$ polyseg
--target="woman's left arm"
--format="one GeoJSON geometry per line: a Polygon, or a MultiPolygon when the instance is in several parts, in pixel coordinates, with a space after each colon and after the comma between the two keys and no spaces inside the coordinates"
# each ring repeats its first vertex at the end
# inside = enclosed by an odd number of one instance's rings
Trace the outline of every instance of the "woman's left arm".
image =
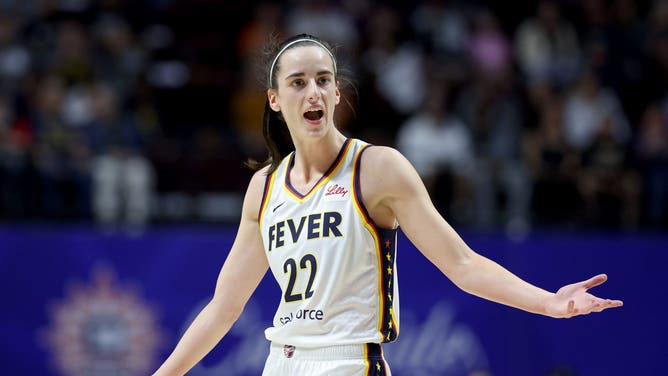
{"type": "Polygon", "coordinates": [[[554,317],[567,317],[601,311],[608,308],[621,306],[622,302],[618,300],[602,299],[588,293],[587,290],[604,282],[607,278],[603,273],[588,280],[565,286],[553,293],[529,284],[495,262],[473,251],[437,211],[433,205],[428,193],[415,169],[397,150],[385,147],[371,147],[365,153],[362,160],[362,186],[365,202],[371,213],[390,213],[398,222],[402,230],[416,247],[457,286],[467,292],[483,298],[527,311],[554,317]]]}

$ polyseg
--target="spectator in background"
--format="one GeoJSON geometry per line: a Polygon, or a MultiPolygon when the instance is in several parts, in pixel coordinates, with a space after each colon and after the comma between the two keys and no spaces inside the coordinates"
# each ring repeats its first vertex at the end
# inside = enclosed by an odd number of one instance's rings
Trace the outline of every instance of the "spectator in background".
{"type": "Polygon", "coordinates": [[[50,62],[50,70],[59,75],[64,81],[67,86],[90,83],[94,76],[94,71],[93,62],[91,58],[92,52],[89,38],[86,27],[80,22],[76,20],[64,20],[58,25],[57,32],[56,48],[54,53],[50,62]]]}
{"type": "Polygon", "coordinates": [[[648,30],[647,25],[639,14],[640,3],[633,0],[614,0],[610,6],[610,23],[603,31],[598,39],[603,39],[605,57],[602,66],[595,69],[602,74],[602,82],[616,91],[619,96],[625,111],[630,119],[639,119],[642,112],[653,95],[647,88],[647,83],[654,79],[647,68],[647,52],[648,30]]]}
{"type": "Polygon", "coordinates": [[[636,157],[640,163],[645,192],[645,213],[649,224],[653,226],[665,226],[668,222],[668,117],[659,103],[652,103],[646,108],[639,127],[639,134],[635,146],[636,157]]]}
{"type": "Polygon", "coordinates": [[[281,22],[283,14],[280,4],[270,1],[263,1],[255,6],[252,14],[248,21],[244,23],[237,37],[236,46],[238,56],[244,66],[251,65],[252,58],[262,49],[263,44],[268,36],[275,34],[281,34],[282,29],[281,22]]]}
{"type": "Polygon", "coordinates": [[[576,75],[580,60],[580,49],[576,30],[570,22],[562,17],[559,2],[555,0],[542,0],[538,2],[535,15],[527,19],[520,24],[515,35],[515,48],[517,63],[530,88],[539,87],[544,84],[562,86],[570,82],[576,75]]]}
{"type": "Polygon", "coordinates": [[[563,100],[558,94],[552,93],[541,108],[539,126],[526,134],[523,141],[523,147],[534,187],[532,202],[534,218],[538,225],[565,225],[577,223],[579,200],[579,195],[576,184],[582,156],[566,142],[563,127],[563,100]]]}
{"type": "Polygon", "coordinates": [[[253,158],[259,159],[266,151],[261,129],[258,125],[262,123],[263,105],[263,100],[266,95],[256,77],[252,67],[248,65],[244,65],[241,72],[240,83],[234,91],[230,103],[231,124],[234,130],[244,152],[253,158]]]}
{"type": "Polygon", "coordinates": [[[477,225],[481,227],[490,227],[501,225],[514,232],[522,233],[528,228],[528,213],[531,188],[526,169],[520,153],[520,143],[523,125],[521,104],[513,86],[513,79],[509,56],[506,52],[509,46],[492,15],[484,10],[479,13],[472,39],[479,41],[471,45],[471,55],[474,60],[473,80],[462,91],[456,104],[456,109],[466,124],[471,127],[476,157],[475,188],[477,225]],[[506,199],[501,201],[500,196],[506,199]]]}
{"type": "Polygon", "coordinates": [[[650,34],[655,35],[660,34],[664,31],[668,30],[668,0],[652,0],[647,15],[646,23],[648,24],[650,34]]]}
{"type": "Polygon", "coordinates": [[[18,218],[37,213],[33,198],[38,192],[30,159],[32,135],[27,127],[21,127],[16,121],[14,109],[8,97],[0,94],[0,218],[18,218]]]}
{"type": "Polygon", "coordinates": [[[270,2],[262,2],[256,6],[250,19],[243,25],[236,42],[237,53],[240,59],[240,84],[234,86],[229,107],[231,126],[239,142],[244,153],[248,156],[259,159],[266,151],[261,131],[262,114],[264,110],[263,103],[266,94],[261,83],[256,76],[254,60],[268,38],[281,33],[282,29],[281,25],[282,9],[278,3],[270,2]]]}
{"type": "Polygon", "coordinates": [[[154,182],[154,173],[152,165],[144,156],[144,141],[133,116],[122,110],[117,93],[107,84],[97,82],[91,88],[90,96],[95,119],[84,129],[94,156],[92,163],[92,201],[95,218],[103,227],[112,228],[117,225],[127,226],[131,231],[140,230],[149,222],[154,182]]]}
{"type": "Polygon", "coordinates": [[[568,95],[566,100],[564,125],[566,138],[570,145],[580,151],[584,150],[590,147],[604,125],[608,123],[611,128],[612,136],[617,142],[624,143],[629,140],[630,128],[625,114],[617,96],[613,91],[601,85],[595,72],[590,69],[584,68],[581,73],[572,91],[568,95]]]}
{"type": "Polygon", "coordinates": [[[469,53],[473,66],[473,73],[485,75],[491,80],[503,80],[509,73],[512,61],[511,46],[510,42],[505,34],[500,28],[497,19],[493,13],[488,9],[482,8],[475,15],[473,31],[469,43],[469,53]]]}
{"type": "Polygon", "coordinates": [[[397,112],[405,116],[418,109],[424,97],[425,79],[423,68],[424,61],[422,52],[417,44],[405,39],[398,28],[401,24],[400,16],[394,8],[382,7],[373,13],[370,22],[370,45],[363,56],[365,67],[374,73],[375,77],[383,76],[383,80],[374,80],[376,90],[381,93],[397,112]]]}
{"type": "Polygon", "coordinates": [[[428,0],[420,2],[410,16],[411,27],[415,30],[417,38],[431,57],[440,65],[438,69],[446,75],[448,79],[460,82],[464,80],[468,73],[468,47],[470,35],[468,20],[464,9],[457,1],[441,0],[428,0]]]}
{"type": "Polygon", "coordinates": [[[354,50],[357,42],[358,35],[356,27],[353,20],[348,13],[342,11],[339,7],[331,5],[329,0],[295,0],[291,6],[289,11],[286,16],[286,24],[288,34],[301,33],[307,33],[315,35],[320,35],[329,40],[336,45],[345,45],[346,47],[354,50]]]}
{"type": "Polygon", "coordinates": [[[668,0],[654,0],[648,14],[648,52],[650,63],[647,68],[650,72],[644,89],[650,92],[655,100],[666,96],[666,87],[668,87],[668,0]]]}
{"type": "Polygon", "coordinates": [[[21,31],[25,23],[24,18],[18,8],[18,4],[8,4],[2,3],[0,7],[0,218],[16,218],[37,216],[40,210],[39,199],[35,200],[39,195],[39,182],[36,176],[30,155],[33,141],[33,132],[28,123],[17,107],[18,94],[23,87],[23,80],[29,75],[32,61],[31,53],[21,39],[21,31]]]}
{"type": "Polygon", "coordinates": [[[89,168],[90,152],[85,141],[79,131],[66,122],[63,114],[63,110],[66,88],[60,76],[49,75],[39,81],[30,103],[30,109],[27,120],[34,134],[33,153],[33,162],[39,177],[40,201],[40,213],[49,218],[70,217],[83,218],[89,216],[89,168]]]}
{"type": "Polygon", "coordinates": [[[125,20],[119,16],[110,14],[102,14],[95,22],[91,28],[94,34],[97,48],[94,55],[94,69],[96,78],[112,84],[117,92],[123,97],[131,95],[137,86],[140,76],[145,69],[147,61],[146,51],[136,41],[136,37],[125,20]]]}
{"type": "Polygon", "coordinates": [[[447,83],[442,79],[436,79],[429,83],[422,108],[407,120],[400,128],[397,139],[397,147],[414,166],[426,185],[438,210],[445,216],[455,222],[464,223],[470,220],[472,212],[472,201],[470,195],[475,162],[472,137],[469,129],[454,112],[450,111],[447,83]]]}
{"type": "Polygon", "coordinates": [[[402,32],[402,23],[401,16],[396,9],[386,5],[378,5],[371,14],[367,28],[368,45],[361,57],[362,67],[366,74],[367,92],[362,91],[360,109],[364,111],[358,123],[364,124],[364,129],[360,129],[359,135],[376,144],[393,145],[399,126],[409,116],[420,107],[423,101],[426,84],[423,55],[418,44],[406,39],[402,32]]]}
{"type": "Polygon", "coordinates": [[[7,93],[15,91],[20,88],[21,80],[28,74],[31,64],[31,56],[26,46],[22,44],[19,38],[19,29],[21,25],[20,19],[7,13],[0,12],[0,91],[7,93]]]}
{"type": "Polygon", "coordinates": [[[584,200],[585,218],[589,224],[619,227],[633,229],[637,227],[640,213],[640,204],[639,200],[640,184],[638,174],[632,170],[628,145],[621,141],[616,136],[614,120],[610,117],[605,117],[602,121],[593,141],[583,152],[583,160],[581,174],[578,180],[581,195],[584,200]]]}

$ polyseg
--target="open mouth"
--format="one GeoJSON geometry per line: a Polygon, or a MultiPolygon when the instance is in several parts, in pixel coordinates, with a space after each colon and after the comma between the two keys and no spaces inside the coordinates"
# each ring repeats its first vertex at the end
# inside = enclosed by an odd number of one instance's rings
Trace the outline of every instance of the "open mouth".
{"type": "Polygon", "coordinates": [[[323,116],[324,114],[322,110],[310,110],[304,113],[304,117],[308,120],[312,121],[316,121],[320,120],[323,116]]]}

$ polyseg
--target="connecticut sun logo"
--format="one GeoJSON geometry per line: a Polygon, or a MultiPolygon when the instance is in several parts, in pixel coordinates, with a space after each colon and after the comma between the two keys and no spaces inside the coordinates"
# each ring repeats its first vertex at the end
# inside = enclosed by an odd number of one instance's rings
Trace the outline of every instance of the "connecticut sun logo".
{"type": "Polygon", "coordinates": [[[50,325],[44,333],[44,339],[53,357],[54,365],[60,374],[67,376],[124,376],[147,375],[156,365],[156,358],[164,337],[163,332],[157,327],[155,314],[129,287],[121,288],[115,284],[114,274],[108,269],[95,271],[92,283],[87,285],[76,284],[69,288],[67,296],[64,300],[54,303],[50,310],[50,325]]]}

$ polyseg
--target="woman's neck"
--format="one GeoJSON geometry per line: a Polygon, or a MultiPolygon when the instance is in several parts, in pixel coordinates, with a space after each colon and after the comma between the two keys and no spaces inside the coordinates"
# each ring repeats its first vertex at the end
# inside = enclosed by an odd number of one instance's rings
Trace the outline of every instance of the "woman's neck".
{"type": "Polygon", "coordinates": [[[337,130],[329,133],[326,137],[314,140],[300,140],[295,143],[295,152],[294,165],[291,172],[291,177],[293,181],[300,181],[306,185],[313,180],[317,180],[322,176],[335,160],[341,149],[346,139],[346,137],[337,130]]]}

